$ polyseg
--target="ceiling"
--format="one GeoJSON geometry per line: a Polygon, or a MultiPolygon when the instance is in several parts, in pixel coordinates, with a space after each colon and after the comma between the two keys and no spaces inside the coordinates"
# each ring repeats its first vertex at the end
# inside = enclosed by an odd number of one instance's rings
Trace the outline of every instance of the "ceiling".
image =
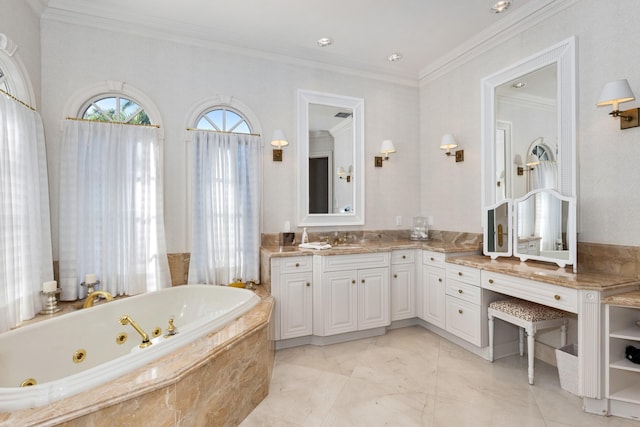
{"type": "Polygon", "coordinates": [[[506,13],[496,14],[489,9],[495,0],[324,0],[320,2],[309,2],[302,0],[232,0],[222,1],[200,0],[179,1],[171,0],[120,0],[98,1],[74,0],[39,0],[46,5],[44,18],[108,28],[120,29],[138,34],[149,34],[175,40],[191,42],[240,51],[249,54],[277,56],[282,61],[309,62],[316,66],[345,69],[362,73],[417,80],[435,63],[489,39],[527,19],[553,3],[559,3],[565,0],[512,0],[511,8],[506,13]],[[317,40],[322,37],[330,37],[335,43],[327,47],[318,47],[317,40]],[[388,56],[396,52],[402,54],[402,60],[389,63],[388,56]]]}

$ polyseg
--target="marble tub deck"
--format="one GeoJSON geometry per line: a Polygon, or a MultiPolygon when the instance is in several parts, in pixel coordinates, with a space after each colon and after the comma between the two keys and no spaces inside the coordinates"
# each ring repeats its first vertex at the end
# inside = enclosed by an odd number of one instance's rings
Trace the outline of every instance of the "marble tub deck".
{"type": "Polygon", "coordinates": [[[274,302],[270,296],[263,296],[258,305],[241,317],[221,329],[180,348],[173,353],[153,361],[146,366],[88,391],[57,401],[45,406],[0,414],[0,426],[105,426],[123,425],[138,426],[218,426],[239,424],[268,393],[275,352],[271,318],[274,302]]]}

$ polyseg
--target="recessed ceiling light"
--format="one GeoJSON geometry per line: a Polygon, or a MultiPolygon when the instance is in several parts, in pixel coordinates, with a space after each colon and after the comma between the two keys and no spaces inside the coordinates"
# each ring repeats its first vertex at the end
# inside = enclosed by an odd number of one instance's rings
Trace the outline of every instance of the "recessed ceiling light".
{"type": "Polygon", "coordinates": [[[387,58],[389,62],[393,62],[398,61],[403,57],[401,53],[397,53],[397,52],[392,54],[387,58]]]}
{"type": "Polygon", "coordinates": [[[491,8],[491,10],[495,13],[501,13],[507,10],[511,4],[510,0],[500,0],[493,4],[491,8]]]}
{"type": "Polygon", "coordinates": [[[512,83],[512,87],[518,89],[522,88],[526,86],[526,83],[524,82],[517,82],[513,84],[512,83]]]}
{"type": "Polygon", "coordinates": [[[331,38],[323,37],[324,38],[320,38],[317,42],[318,45],[322,47],[326,47],[332,44],[333,44],[333,40],[331,38]]]}

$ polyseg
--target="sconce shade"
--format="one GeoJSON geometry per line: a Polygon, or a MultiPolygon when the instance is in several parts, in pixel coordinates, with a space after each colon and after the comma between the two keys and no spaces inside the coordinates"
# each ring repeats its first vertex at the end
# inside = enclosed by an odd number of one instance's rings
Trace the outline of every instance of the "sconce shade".
{"type": "Polygon", "coordinates": [[[534,155],[531,154],[527,156],[527,161],[526,165],[529,166],[533,166],[539,164],[540,162],[539,158],[534,155]]]}
{"type": "Polygon", "coordinates": [[[276,129],[273,134],[273,136],[270,143],[272,146],[280,148],[288,145],[289,143],[283,131],[279,129],[276,129]]]}
{"type": "Polygon", "coordinates": [[[341,166],[337,168],[337,174],[338,176],[342,176],[346,175],[346,173],[345,169],[341,166]]]}
{"type": "Polygon", "coordinates": [[[603,88],[597,103],[597,106],[613,105],[613,110],[618,110],[618,104],[621,103],[631,101],[635,99],[635,97],[626,79],[622,79],[607,83],[603,88]]]}
{"type": "Polygon", "coordinates": [[[384,140],[382,143],[380,150],[381,153],[387,155],[390,153],[392,153],[396,152],[395,148],[391,140],[384,140]]]}
{"type": "Polygon", "coordinates": [[[522,165],[522,158],[520,154],[516,154],[514,158],[514,164],[520,166],[522,165]]]}
{"type": "Polygon", "coordinates": [[[449,150],[458,146],[457,142],[455,140],[454,136],[451,134],[444,134],[442,138],[440,145],[440,149],[449,150]]]}

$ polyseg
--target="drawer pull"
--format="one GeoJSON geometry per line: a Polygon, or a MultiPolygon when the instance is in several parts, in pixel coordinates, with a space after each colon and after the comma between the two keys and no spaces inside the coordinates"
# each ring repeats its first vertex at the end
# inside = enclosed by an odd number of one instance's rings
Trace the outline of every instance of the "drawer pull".
{"type": "Polygon", "coordinates": [[[356,283],[355,279],[352,279],[352,284],[355,284],[356,283]]]}
{"type": "Polygon", "coordinates": [[[443,281],[442,278],[438,278],[438,282],[442,282],[443,281]]]}
{"type": "Polygon", "coordinates": [[[295,267],[299,267],[300,265],[301,264],[297,263],[296,262],[295,267]]]}
{"type": "Polygon", "coordinates": [[[402,255],[402,259],[406,259],[406,255],[402,255]]]}
{"type": "Polygon", "coordinates": [[[464,274],[462,272],[458,272],[458,275],[461,276],[464,274]]]}
{"type": "Polygon", "coordinates": [[[363,283],[365,283],[365,279],[361,279],[361,283],[365,284],[363,283]]]}
{"type": "Polygon", "coordinates": [[[458,313],[461,314],[463,314],[463,310],[462,309],[458,309],[458,313]]]}
{"type": "Polygon", "coordinates": [[[558,301],[559,300],[561,299],[560,295],[556,295],[558,294],[554,295],[554,299],[558,301]]]}
{"type": "Polygon", "coordinates": [[[494,282],[494,280],[493,279],[489,279],[488,282],[489,284],[493,284],[494,282]]]}
{"type": "Polygon", "coordinates": [[[397,274],[394,274],[394,278],[397,278],[398,277],[397,274]]]}
{"type": "Polygon", "coordinates": [[[463,290],[462,289],[458,289],[458,293],[461,294],[463,293],[463,290]]]}
{"type": "Polygon", "coordinates": [[[430,257],[430,261],[434,261],[434,257],[430,257]]]}
{"type": "Polygon", "coordinates": [[[306,284],[307,287],[310,287],[311,284],[308,282],[306,284]]]}

